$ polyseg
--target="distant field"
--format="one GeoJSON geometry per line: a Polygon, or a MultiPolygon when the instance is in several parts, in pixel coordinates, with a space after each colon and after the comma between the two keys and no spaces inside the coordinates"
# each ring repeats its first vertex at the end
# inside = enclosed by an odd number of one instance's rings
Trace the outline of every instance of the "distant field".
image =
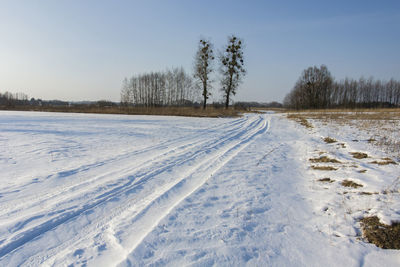
{"type": "Polygon", "coordinates": [[[20,106],[12,108],[5,108],[2,110],[27,111],[58,112],[73,113],[83,113],[106,114],[115,114],[138,115],[152,115],[175,116],[198,117],[234,117],[239,115],[239,113],[244,110],[232,108],[226,109],[222,108],[208,107],[205,111],[200,107],[107,107],[85,106],[41,106],[43,107],[35,106],[20,106]]]}

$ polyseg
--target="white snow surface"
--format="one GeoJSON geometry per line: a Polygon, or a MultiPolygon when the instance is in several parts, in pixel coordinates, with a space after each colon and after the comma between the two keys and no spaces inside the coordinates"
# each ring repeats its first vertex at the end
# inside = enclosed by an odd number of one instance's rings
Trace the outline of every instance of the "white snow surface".
{"type": "MultiPolygon", "coordinates": [[[[400,266],[400,253],[396,250],[384,250],[362,240],[358,220],[367,215],[376,215],[386,222],[400,219],[399,193],[380,194],[398,175],[399,165],[373,166],[366,161],[355,160],[348,154],[356,148],[349,140],[346,148],[324,143],[322,139],[330,127],[310,131],[280,114],[247,114],[239,118],[199,118],[18,112],[0,111],[0,266],[245,266],[400,266]],[[310,169],[309,158],[318,156],[320,150],[345,162],[340,170],[327,173],[310,169]],[[349,177],[365,186],[360,189],[343,188],[339,182],[349,177]],[[336,183],[321,183],[317,179],[330,176],[336,183]],[[363,174],[356,171],[355,163],[369,171],[363,174]],[[361,191],[378,192],[372,195],[359,195],[361,191]]],[[[344,129],[334,137],[350,139],[350,129],[344,129]]],[[[368,152],[378,157],[383,157],[375,148],[368,152]]]]}

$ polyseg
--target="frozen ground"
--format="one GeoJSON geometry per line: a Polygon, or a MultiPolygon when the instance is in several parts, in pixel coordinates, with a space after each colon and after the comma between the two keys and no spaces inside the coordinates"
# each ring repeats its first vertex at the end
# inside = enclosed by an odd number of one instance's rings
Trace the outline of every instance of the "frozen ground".
{"type": "Polygon", "coordinates": [[[335,133],[335,138],[346,145],[326,144],[322,140],[334,126],[325,125],[309,130],[280,114],[255,114],[233,119],[218,119],[166,117],[9,112],[2,111],[0,117],[0,266],[64,266],[73,265],[104,266],[183,265],[206,266],[244,266],[395,266],[400,264],[400,251],[380,249],[361,240],[358,219],[366,215],[377,215],[386,222],[400,219],[399,195],[391,186],[399,172],[398,165],[370,165],[372,158],[380,159],[385,155],[375,147],[352,142],[351,128],[335,133]],[[339,159],[338,170],[329,172],[313,170],[309,160],[323,154],[339,159]],[[367,149],[371,159],[353,159],[348,152],[367,149]],[[341,186],[340,181],[350,179],[362,184],[363,188],[351,189],[341,186]],[[335,183],[324,183],[317,180],[329,176],[335,183]],[[381,193],[387,189],[391,190],[389,195],[381,193]],[[370,195],[361,192],[375,193],[370,195]]]}

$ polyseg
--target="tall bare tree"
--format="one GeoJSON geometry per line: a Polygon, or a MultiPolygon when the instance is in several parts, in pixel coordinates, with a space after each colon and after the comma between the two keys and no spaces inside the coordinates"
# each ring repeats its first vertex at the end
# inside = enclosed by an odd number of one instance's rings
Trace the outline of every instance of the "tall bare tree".
{"type": "Polygon", "coordinates": [[[213,45],[209,40],[201,39],[199,42],[198,49],[195,57],[194,68],[194,75],[195,79],[201,83],[202,87],[203,105],[203,109],[205,109],[207,100],[211,94],[210,91],[211,86],[210,85],[211,80],[210,79],[210,74],[213,70],[212,64],[215,57],[214,56],[213,45]]]}
{"type": "Polygon", "coordinates": [[[235,95],[238,87],[241,82],[243,77],[247,73],[244,67],[243,52],[243,41],[235,36],[233,35],[228,38],[228,43],[227,45],[220,54],[220,61],[221,65],[220,68],[220,72],[222,76],[221,81],[222,90],[224,94],[225,100],[225,108],[227,109],[229,105],[230,95],[235,95]]]}

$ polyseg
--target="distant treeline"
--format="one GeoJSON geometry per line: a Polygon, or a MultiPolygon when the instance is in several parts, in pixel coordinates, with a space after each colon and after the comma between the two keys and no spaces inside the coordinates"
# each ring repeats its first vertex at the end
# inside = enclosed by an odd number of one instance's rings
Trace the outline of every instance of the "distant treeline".
{"type": "Polygon", "coordinates": [[[400,107],[400,82],[393,79],[388,81],[374,80],[372,77],[367,79],[363,78],[356,80],[348,78],[340,81],[335,81],[325,65],[320,67],[314,66],[304,70],[301,76],[290,93],[284,98],[284,104],[285,108],[302,109],[346,108],[371,108],[400,107]]]}
{"type": "Polygon", "coordinates": [[[0,91],[0,107],[13,107],[19,105],[27,105],[29,104],[28,95],[27,95],[24,93],[13,93],[9,92],[1,93],[0,91]]]}
{"type": "Polygon", "coordinates": [[[195,90],[193,80],[182,68],[174,68],[171,70],[167,70],[163,72],[154,72],[137,75],[132,76],[130,79],[124,78],[121,94],[121,104],[125,105],[129,105],[149,107],[172,106],[190,106],[198,100],[200,96],[199,90],[195,90]]]}

